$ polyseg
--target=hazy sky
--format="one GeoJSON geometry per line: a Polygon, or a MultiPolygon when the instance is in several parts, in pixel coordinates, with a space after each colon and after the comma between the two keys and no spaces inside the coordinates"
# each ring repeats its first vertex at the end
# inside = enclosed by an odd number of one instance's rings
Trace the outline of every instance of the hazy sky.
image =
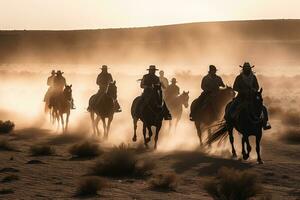
{"type": "Polygon", "coordinates": [[[180,23],[204,21],[229,20],[264,19],[300,18],[300,0],[0,0],[0,29],[77,29],[123,27],[149,26],[158,25],[180,23]]]}

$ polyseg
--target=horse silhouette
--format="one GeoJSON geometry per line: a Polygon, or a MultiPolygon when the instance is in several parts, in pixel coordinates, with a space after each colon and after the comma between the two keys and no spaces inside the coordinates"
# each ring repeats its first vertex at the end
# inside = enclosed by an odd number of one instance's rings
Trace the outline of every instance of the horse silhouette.
{"type": "Polygon", "coordinates": [[[141,101],[143,97],[141,96],[135,98],[132,104],[131,109],[131,114],[133,119],[134,131],[134,135],[132,139],[135,142],[137,139],[136,131],[137,127],[137,123],[139,119],[143,122],[143,129],[144,143],[147,148],[148,148],[148,144],[151,140],[152,134],[153,136],[152,130],[152,126],[156,127],[156,132],[154,140],[155,140],[154,149],[156,149],[160,130],[162,126],[164,108],[163,107],[164,102],[163,100],[161,86],[160,84],[155,84],[152,89],[149,90],[149,99],[148,99],[146,104],[142,108],[138,107],[142,105],[141,101]],[[137,114],[136,109],[140,109],[139,116],[137,116],[137,114]],[[147,129],[148,131],[148,138],[146,135],[147,129]]]}
{"type": "MultiPolygon", "coordinates": [[[[235,128],[242,136],[242,151],[243,159],[246,160],[248,159],[251,151],[251,146],[249,140],[249,136],[256,136],[256,144],[257,160],[259,164],[262,164],[263,162],[260,155],[260,143],[262,136],[263,121],[262,116],[263,107],[262,88],[257,92],[253,92],[248,101],[242,103],[239,108],[237,114],[235,114],[233,118],[231,117],[225,117],[225,123],[219,126],[219,130],[214,133],[208,137],[206,144],[211,144],[217,141],[221,141],[229,135],[230,142],[232,147],[232,156],[237,158],[236,152],[234,146],[233,129],[235,128]],[[245,143],[247,147],[247,152],[245,147],[245,143]]],[[[226,116],[230,116],[232,114],[228,114],[231,102],[227,104],[225,110],[226,116]]]]}
{"type": "Polygon", "coordinates": [[[100,136],[100,131],[98,125],[100,120],[100,118],[103,124],[104,135],[104,139],[108,139],[108,135],[110,130],[111,122],[112,122],[115,111],[115,104],[114,100],[117,94],[117,90],[116,83],[115,81],[111,83],[108,86],[107,92],[100,92],[100,91],[96,94],[92,95],[89,100],[89,107],[88,111],[90,112],[91,121],[92,121],[93,134],[96,135],[100,136]],[[106,122],[106,118],[107,120],[108,118],[107,123],[106,122]],[[95,119],[95,115],[96,113],[96,117],[95,119]]]}
{"type": "Polygon", "coordinates": [[[68,128],[69,119],[71,107],[72,93],[72,85],[65,85],[63,92],[53,94],[50,100],[50,108],[53,121],[53,122],[57,121],[58,124],[57,129],[58,131],[59,129],[60,121],[62,126],[62,131],[63,133],[67,132],[68,128]],[[66,114],[66,122],[65,124],[64,118],[64,114],[66,114]]]}
{"type": "Polygon", "coordinates": [[[202,105],[195,105],[198,103],[197,99],[192,102],[191,107],[191,111],[196,114],[193,116],[195,125],[201,146],[203,145],[202,136],[202,130],[208,129],[207,130],[209,136],[211,133],[211,128],[210,126],[217,121],[222,118],[222,111],[228,102],[234,97],[235,93],[231,87],[226,86],[226,88],[218,90],[216,94],[205,99],[205,103],[204,101],[202,105]]]}
{"type": "Polygon", "coordinates": [[[175,133],[179,122],[182,116],[183,109],[183,105],[186,108],[188,108],[189,104],[189,92],[187,92],[183,91],[183,92],[181,95],[173,97],[165,98],[165,101],[170,112],[172,116],[172,120],[170,120],[169,131],[169,133],[173,125],[173,123],[171,122],[175,121],[175,126],[174,124],[175,129],[175,133]]]}

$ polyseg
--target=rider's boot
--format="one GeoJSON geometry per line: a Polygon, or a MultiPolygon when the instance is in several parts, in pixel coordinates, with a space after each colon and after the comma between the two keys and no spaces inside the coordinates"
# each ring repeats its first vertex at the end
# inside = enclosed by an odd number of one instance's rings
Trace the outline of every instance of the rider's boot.
{"type": "Polygon", "coordinates": [[[71,109],[76,109],[76,108],[74,104],[74,100],[72,98],[71,103],[71,109]]]}
{"type": "Polygon", "coordinates": [[[164,109],[163,114],[164,112],[163,116],[164,114],[164,120],[172,120],[172,117],[166,105],[165,103],[163,109],[164,109]]]}
{"type": "Polygon", "coordinates": [[[271,129],[271,126],[269,122],[267,121],[263,123],[263,128],[264,130],[268,130],[271,129]]]}
{"type": "Polygon", "coordinates": [[[122,110],[118,101],[116,99],[115,101],[115,105],[116,109],[115,112],[122,112],[122,110]]]}

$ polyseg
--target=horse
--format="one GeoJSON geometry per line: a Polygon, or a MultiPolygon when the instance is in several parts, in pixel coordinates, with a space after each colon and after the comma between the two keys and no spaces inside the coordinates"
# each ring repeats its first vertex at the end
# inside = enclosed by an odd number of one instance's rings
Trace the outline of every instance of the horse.
{"type": "Polygon", "coordinates": [[[50,111],[51,109],[52,114],[52,118],[57,121],[58,125],[57,130],[59,130],[59,125],[61,120],[62,129],[63,133],[67,132],[68,128],[69,119],[71,107],[72,95],[72,85],[65,85],[65,87],[62,93],[57,93],[52,96],[50,100],[51,102],[50,111]],[[64,122],[64,114],[66,114],[66,125],[64,122]]]}
{"type": "Polygon", "coordinates": [[[212,96],[207,97],[204,101],[202,105],[196,105],[198,104],[198,100],[199,98],[194,100],[191,105],[191,112],[195,112],[195,116],[193,116],[194,123],[196,128],[200,143],[200,146],[203,146],[202,135],[202,130],[207,129],[209,136],[211,133],[211,128],[210,126],[215,122],[222,118],[222,111],[226,105],[235,95],[235,93],[231,87],[226,86],[225,88],[220,89],[212,96]]]}
{"type": "Polygon", "coordinates": [[[262,116],[263,107],[262,88],[259,91],[251,93],[249,101],[243,102],[241,104],[239,108],[238,106],[237,112],[232,116],[226,117],[226,115],[231,115],[229,112],[230,106],[232,102],[228,103],[225,109],[225,124],[220,125],[218,130],[210,136],[208,138],[206,143],[211,144],[217,141],[221,141],[229,135],[229,137],[232,149],[232,157],[236,159],[237,155],[234,146],[233,129],[235,128],[242,136],[242,151],[243,159],[246,160],[248,159],[251,151],[251,146],[249,140],[249,136],[256,136],[256,143],[257,161],[259,164],[263,164],[260,153],[260,143],[262,136],[263,121],[262,116]],[[247,145],[247,151],[246,153],[245,144],[247,145]]]}
{"type": "Polygon", "coordinates": [[[174,119],[175,123],[175,133],[177,128],[177,127],[182,115],[183,110],[183,106],[186,108],[188,108],[189,104],[189,92],[187,92],[183,91],[183,92],[181,95],[173,97],[174,98],[165,98],[165,101],[170,112],[172,117],[172,120],[170,120],[169,131],[171,130],[172,126],[172,122],[174,119]]]}
{"type": "Polygon", "coordinates": [[[134,129],[134,135],[132,139],[135,142],[137,139],[136,131],[137,129],[137,123],[140,119],[143,123],[143,128],[144,144],[146,148],[148,148],[148,144],[151,140],[152,134],[153,136],[152,130],[152,126],[156,126],[156,132],[154,140],[155,140],[154,149],[156,149],[160,130],[162,126],[164,107],[164,103],[162,95],[161,84],[156,84],[150,89],[149,87],[149,96],[145,97],[148,98],[146,103],[145,102],[140,102],[142,101],[144,97],[140,96],[136,97],[133,102],[131,108],[131,113],[133,121],[134,129]],[[139,107],[144,103],[145,103],[145,104],[142,109],[139,107]],[[137,109],[140,109],[140,110],[139,114],[136,113],[137,109]],[[149,137],[147,139],[146,133],[148,129],[148,135],[149,137]]]}
{"type": "Polygon", "coordinates": [[[89,100],[89,107],[88,111],[90,112],[90,117],[92,122],[93,134],[99,136],[100,136],[100,131],[98,125],[101,118],[102,124],[103,122],[104,138],[105,140],[108,139],[108,136],[110,129],[111,124],[114,116],[115,110],[115,98],[117,95],[117,90],[116,83],[115,81],[111,83],[109,83],[106,93],[99,90],[97,94],[92,95],[89,100]],[[106,119],[108,119],[107,124],[106,123],[106,119]],[[96,119],[95,117],[96,114],[96,119]]]}

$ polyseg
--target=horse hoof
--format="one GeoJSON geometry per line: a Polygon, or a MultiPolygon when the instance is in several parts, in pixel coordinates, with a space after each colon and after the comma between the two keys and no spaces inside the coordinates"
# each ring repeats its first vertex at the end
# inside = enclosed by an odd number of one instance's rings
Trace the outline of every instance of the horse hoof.
{"type": "Polygon", "coordinates": [[[257,162],[259,163],[257,164],[264,164],[264,162],[263,161],[259,159],[257,162]]]}
{"type": "Polygon", "coordinates": [[[237,157],[236,153],[235,152],[232,156],[233,159],[236,159],[237,157]]]}
{"type": "Polygon", "coordinates": [[[137,137],[135,135],[132,139],[133,142],[136,142],[137,141],[137,137]]]}
{"type": "Polygon", "coordinates": [[[249,158],[249,155],[245,154],[247,155],[243,155],[243,159],[246,160],[249,158]]]}
{"type": "Polygon", "coordinates": [[[146,143],[149,143],[151,140],[151,138],[146,138],[146,143]]]}

